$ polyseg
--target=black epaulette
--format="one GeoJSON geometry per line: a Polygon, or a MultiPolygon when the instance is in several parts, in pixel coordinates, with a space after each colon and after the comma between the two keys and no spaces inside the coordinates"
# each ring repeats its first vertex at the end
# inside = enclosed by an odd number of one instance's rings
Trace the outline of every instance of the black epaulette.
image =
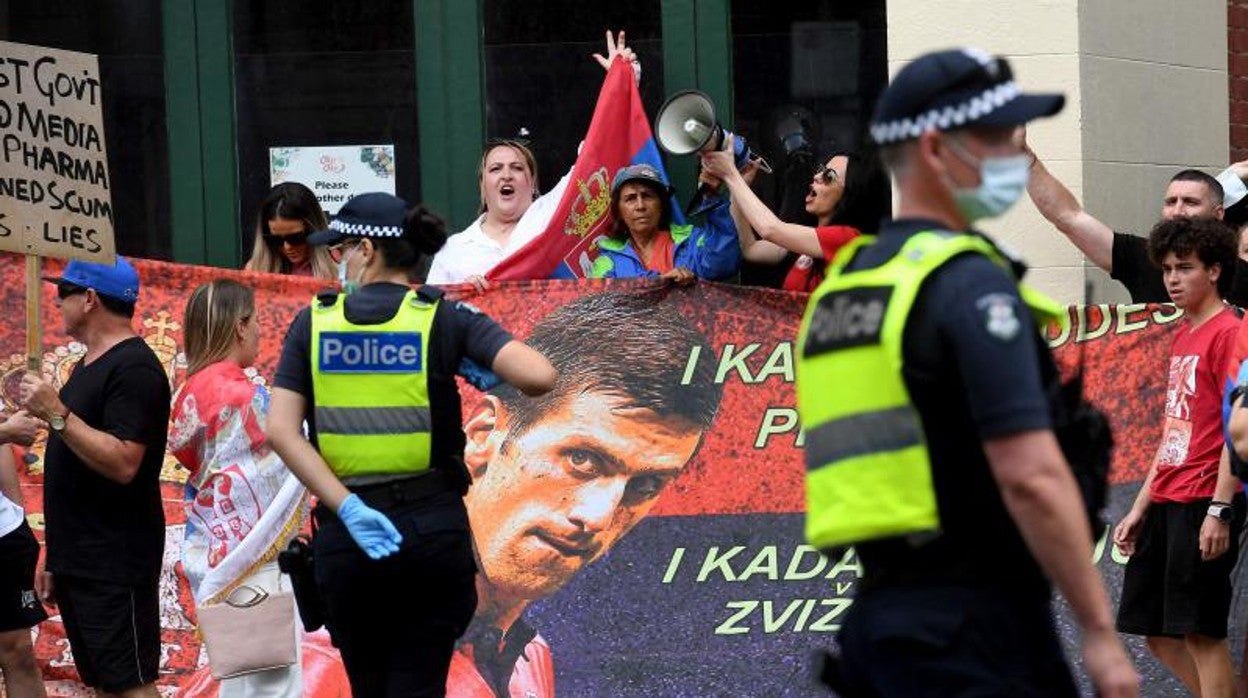
{"type": "Polygon", "coordinates": [[[417,297],[426,302],[433,303],[440,301],[444,295],[444,291],[436,287],[427,285],[423,285],[416,290],[417,297]]]}
{"type": "Polygon", "coordinates": [[[319,308],[332,308],[338,301],[340,295],[337,290],[327,289],[317,293],[315,297],[319,308]]]}

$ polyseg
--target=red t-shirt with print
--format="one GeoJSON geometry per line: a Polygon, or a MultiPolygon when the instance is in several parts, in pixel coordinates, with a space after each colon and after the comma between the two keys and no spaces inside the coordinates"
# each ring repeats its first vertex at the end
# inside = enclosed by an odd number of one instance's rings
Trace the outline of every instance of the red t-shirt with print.
{"type": "Polygon", "coordinates": [[[1233,348],[1240,320],[1229,306],[1193,330],[1186,320],[1176,333],[1171,349],[1162,438],[1157,457],[1157,470],[1149,495],[1152,502],[1190,502],[1208,498],[1214,494],[1220,457],[1224,442],[1222,427],[1222,383],[1233,348]]]}
{"type": "Polygon", "coordinates": [[[823,259],[814,259],[807,255],[799,255],[787,274],[782,287],[785,290],[810,293],[815,290],[824,278],[824,270],[827,261],[833,258],[838,250],[861,233],[857,229],[846,226],[821,226],[815,228],[819,243],[823,253],[823,259]]]}

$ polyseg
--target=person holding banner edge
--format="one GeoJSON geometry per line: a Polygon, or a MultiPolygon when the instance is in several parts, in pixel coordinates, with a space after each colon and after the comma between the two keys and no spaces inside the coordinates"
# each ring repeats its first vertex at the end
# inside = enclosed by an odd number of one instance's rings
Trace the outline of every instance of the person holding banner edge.
{"type": "Polygon", "coordinates": [[[355,696],[443,695],[454,642],[465,629],[476,607],[475,562],[463,495],[468,487],[456,370],[466,356],[529,395],[550,391],[557,374],[548,361],[468,305],[443,301],[440,291],[426,286],[413,290],[407,284],[408,270],[424,256],[436,253],[445,241],[445,224],[421,206],[409,211],[404,200],[382,192],[353,196],[326,230],[311,235],[308,243],[338,246],[341,293],[323,293],[291,323],[278,368],[267,433],[276,453],[320,501],[315,510],[315,575],[331,637],[341,653],[355,696]],[[382,624],[375,621],[379,602],[384,607],[382,624]]]}
{"type": "Polygon", "coordinates": [[[140,289],[139,276],[129,261],[119,255],[113,265],[70,261],[59,276],[44,279],[57,285],[57,303],[64,320],[66,334],[86,345],[86,352],[59,392],[44,376],[27,372],[21,385],[25,408],[46,422],[50,430],[45,456],[44,495],[46,570],[35,582],[43,601],[58,604],[76,667],[84,683],[106,696],[158,696],[155,686],[160,658],[160,620],[158,587],[164,550],[165,524],[158,477],[164,459],[170,399],[170,380],[155,354],[131,325],[140,289]]]}
{"type": "MultiPolygon", "coordinates": [[[[548,192],[540,194],[536,160],[527,143],[514,139],[493,139],[485,145],[478,171],[481,196],[481,214],[470,226],[451,236],[442,250],[435,256],[426,280],[430,284],[472,283],[480,292],[489,286],[485,276],[490,270],[545,230],[558,207],[570,180],[572,169],[548,192]]],[[[593,59],[607,71],[617,56],[632,65],[635,80],[640,82],[641,66],[633,50],[627,47],[623,29],[615,37],[609,29],[606,33],[606,55],[594,54],[593,59]]]]}
{"type": "MultiPolygon", "coordinates": [[[[622,278],[655,277],[686,285],[700,278],[715,281],[729,278],[739,271],[741,258],[736,222],[725,199],[708,198],[706,223],[701,226],[672,224],[672,196],[675,191],[657,168],[647,163],[624,166],[614,176],[611,189],[610,209],[614,223],[611,235],[599,241],[599,255],[594,261],[591,278],[622,278]]],[[[705,170],[698,178],[711,188],[718,188],[719,180],[705,170]]]]}
{"type": "Polygon", "coordinates": [[[862,585],[840,631],[841,660],[825,666],[824,679],[846,695],[1078,695],[1053,624],[1050,578],[1064,595],[1083,634],[1084,665],[1102,696],[1136,696],[1139,680],[1114,629],[1108,595],[1092,561],[1092,535],[1078,485],[1054,432],[1055,404],[1045,390],[1058,374],[1035,320],[1059,317],[1061,308],[1020,283],[1023,268],[970,226],[977,220],[1000,215],[1025,193],[1029,160],[1021,148],[1021,125],[1062,109],[1064,96],[1022,94],[1005,60],[968,47],[921,55],[901,69],[881,96],[870,129],[899,192],[898,218],[886,224],[876,239],[859,238],[838,252],[806,310],[798,341],[797,407],[806,430],[807,539],[825,553],[854,544],[864,570],[862,585]]]}

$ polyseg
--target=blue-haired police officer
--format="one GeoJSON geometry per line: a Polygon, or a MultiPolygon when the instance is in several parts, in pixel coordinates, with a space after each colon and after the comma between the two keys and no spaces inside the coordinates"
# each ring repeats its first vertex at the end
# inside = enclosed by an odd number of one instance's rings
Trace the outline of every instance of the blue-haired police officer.
{"type": "Polygon", "coordinates": [[[1030,159],[1022,150],[1022,126],[1031,119],[1054,114],[1063,106],[1063,96],[1022,94],[1005,60],[968,48],[923,55],[902,69],[880,98],[870,129],[899,191],[898,218],[884,225],[876,238],[860,238],[839,252],[809,304],[799,339],[798,403],[807,433],[807,538],[822,551],[855,544],[865,572],[862,587],[839,635],[843,659],[824,676],[848,696],[991,695],[1077,695],[1055,631],[1050,606],[1050,579],[1066,597],[1083,635],[1084,664],[1102,695],[1125,696],[1137,692],[1137,677],[1114,630],[1108,597],[1092,562],[1092,540],[1079,489],[1055,438],[1042,377],[1056,373],[1037,324],[1061,310],[1021,284],[1021,270],[971,225],[1002,213],[1025,192],[1030,159]]]}
{"type": "Polygon", "coordinates": [[[541,394],[552,388],[557,373],[544,356],[513,338],[489,318],[465,304],[447,301],[434,287],[409,287],[409,270],[442,247],[447,235],[442,221],[422,207],[409,210],[404,200],[380,192],[350,198],[328,229],[309,236],[309,244],[328,244],[336,248],[342,292],[321,294],[294,319],[286,337],[275,381],[268,431],[273,447],[320,502],[313,514],[318,525],[314,546],[315,575],[331,637],[341,652],[354,696],[443,696],[454,643],[470,621],[476,606],[475,567],[469,524],[462,498],[469,482],[462,458],[465,443],[455,374],[466,358],[529,394],[541,394]]]}

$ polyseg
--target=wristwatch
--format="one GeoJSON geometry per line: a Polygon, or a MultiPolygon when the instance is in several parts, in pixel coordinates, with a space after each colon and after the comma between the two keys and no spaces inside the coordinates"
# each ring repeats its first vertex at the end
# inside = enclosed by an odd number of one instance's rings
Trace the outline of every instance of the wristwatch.
{"type": "Polygon", "coordinates": [[[1221,522],[1226,523],[1230,522],[1233,517],[1233,509],[1231,505],[1219,502],[1213,502],[1208,506],[1207,515],[1215,518],[1221,522]]]}
{"type": "Polygon", "coordinates": [[[51,415],[47,420],[50,429],[55,432],[60,433],[66,428],[66,421],[71,411],[67,409],[64,415],[56,414],[51,415]]]}

